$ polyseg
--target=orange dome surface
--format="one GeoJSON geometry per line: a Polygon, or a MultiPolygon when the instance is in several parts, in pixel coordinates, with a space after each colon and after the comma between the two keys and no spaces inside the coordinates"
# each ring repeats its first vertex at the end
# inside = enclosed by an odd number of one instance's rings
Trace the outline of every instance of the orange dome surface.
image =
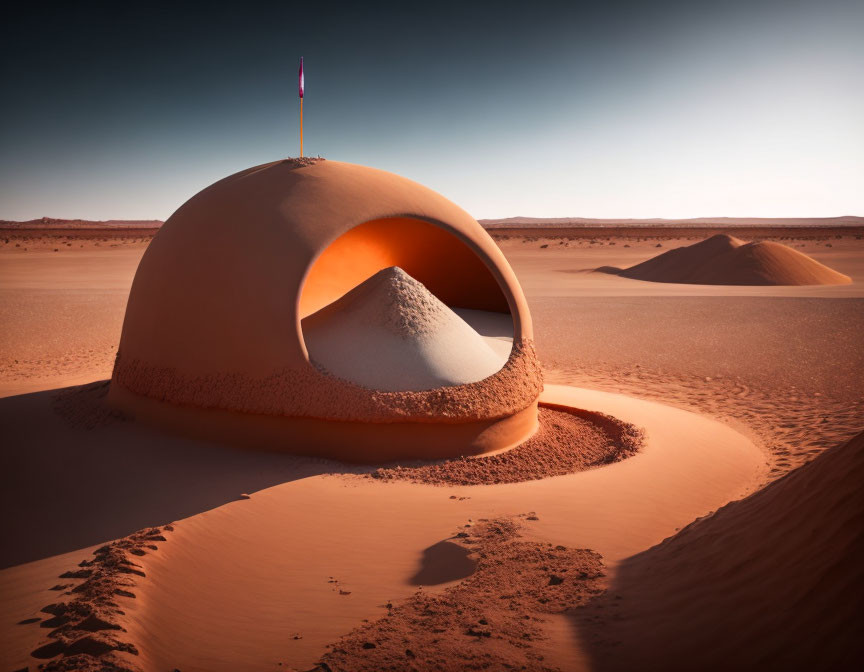
{"type": "MultiPolygon", "coordinates": [[[[380,170],[320,159],[290,159],[252,168],[219,181],[195,195],[172,215],[150,244],[138,268],[130,294],[110,394],[117,405],[138,415],[174,413],[169,407],[229,412],[269,418],[287,418],[376,425],[378,430],[396,432],[390,425],[444,424],[463,432],[473,425],[487,438],[442,449],[451,454],[496,449],[514,442],[513,432],[492,432],[497,438],[490,443],[488,429],[507,418],[522,417],[518,434],[533,431],[541,379],[533,349],[530,314],[518,281],[494,241],[468,213],[438,194],[414,182],[380,170]],[[503,369],[479,382],[420,391],[370,390],[331,374],[309,360],[301,324],[302,318],[332,303],[383,268],[398,265],[449,307],[510,313],[513,324],[513,349],[503,369]]],[[[294,450],[296,422],[289,429],[270,431],[261,444],[294,450]]],[[[343,454],[332,440],[317,442],[314,436],[331,434],[334,428],[319,423],[303,444],[326,443],[325,454],[343,454]]],[[[402,454],[396,448],[372,451],[387,456],[402,454]]],[[[298,447],[298,452],[322,453],[322,447],[298,447]]],[[[437,454],[433,438],[421,452],[437,454]]]]}

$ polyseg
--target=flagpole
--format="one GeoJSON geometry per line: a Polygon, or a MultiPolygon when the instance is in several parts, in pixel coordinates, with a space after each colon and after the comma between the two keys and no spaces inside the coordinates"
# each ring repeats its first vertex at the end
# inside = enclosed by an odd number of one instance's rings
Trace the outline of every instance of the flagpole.
{"type": "Polygon", "coordinates": [[[301,56],[300,61],[300,65],[298,73],[298,90],[300,102],[300,157],[304,157],[303,140],[303,105],[305,82],[304,84],[303,61],[303,57],[301,56]]]}

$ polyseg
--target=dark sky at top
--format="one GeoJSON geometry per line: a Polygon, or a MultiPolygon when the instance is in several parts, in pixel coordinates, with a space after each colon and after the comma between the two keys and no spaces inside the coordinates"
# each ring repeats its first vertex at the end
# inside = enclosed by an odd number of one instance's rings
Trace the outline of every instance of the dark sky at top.
{"type": "Polygon", "coordinates": [[[198,189],[225,175],[252,165],[297,153],[296,65],[300,54],[306,58],[306,151],[312,154],[393,170],[436,188],[479,217],[524,214],[543,216],[862,215],[864,74],[864,3],[848,0],[804,1],[660,2],[549,3],[545,2],[323,3],[237,3],[193,8],[168,5],[104,3],[28,4],[5,18],[2,29],[2,103],[0,114],[0,217],[164,218],[198,189]]]}

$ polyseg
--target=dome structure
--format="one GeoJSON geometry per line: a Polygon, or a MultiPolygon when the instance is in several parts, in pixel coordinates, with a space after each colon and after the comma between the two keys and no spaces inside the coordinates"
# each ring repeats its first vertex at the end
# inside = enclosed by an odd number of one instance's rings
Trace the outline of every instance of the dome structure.
{"type": "MultiPolygon", "coordinates": [[[[288,159],[248,169],[206,187],[177,210],[157,233],[141,260],[132,285],[108,399],[134,416],[188,433],[243,444],[358,461],[479,454],[518,444],[536,430],[537,400],[543,383],[533,348],[531,318],[515,274],[493,240],[469,214],[440,195],[410,180],[380,170],[321,159],[288,159]],[[454,310],[438,320],[451,339],[464,328],[452,321],[465,319],[501,353],[502,341],[506,341],[500,368],[484,378],[461,384],[413,386],[409,375],[386,386],[370,385],[337,368],[340,361],[350,361],[352,340],[344,339],[348,354],[316,362],[309,343],[326,317],[327,337],[333,342],[331,317],[356,294],[372,296],[382,293],[356,289],[365,282],[380,284],[381,277],[408,283],[413,297],[428,289],[436,311],[454,310]]],[[[459,371],[459,345],[451,341],[434,352],[439,359],[452,349],[459,371]]]]}

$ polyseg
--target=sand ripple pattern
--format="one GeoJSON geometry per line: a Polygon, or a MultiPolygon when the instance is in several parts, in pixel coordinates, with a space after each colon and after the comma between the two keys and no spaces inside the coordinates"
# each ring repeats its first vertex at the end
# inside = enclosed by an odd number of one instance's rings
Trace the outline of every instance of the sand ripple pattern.
{"type": "Polygon", "coordinates": [[[685,376],[610,364],[602,368],[592,362],[591,366],[570,365],[545,370],[548,382],[576,385],[658,401],[714,417],[749,435],[766,453],[770,463],[769,481],[777,479],[864,430],[864,400],[832,397],[826,394],[805,392],[794,387],[784,390],[765,390],[743,382],[741,378],[685,376]]]}

